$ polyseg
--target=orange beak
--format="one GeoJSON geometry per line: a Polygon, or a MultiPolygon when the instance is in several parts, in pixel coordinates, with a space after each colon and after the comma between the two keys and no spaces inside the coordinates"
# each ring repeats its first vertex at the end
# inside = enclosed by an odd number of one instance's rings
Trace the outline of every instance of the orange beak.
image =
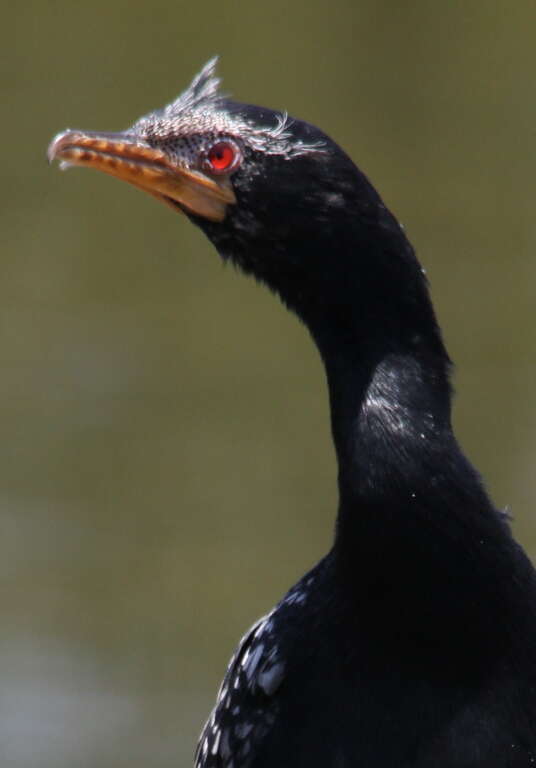
{"type": "Polygon", "coordinates": [[[136,136],[125,133],[101,133],[68,130],[57,135],[49,146],[47,154],[50,162],[56,159],[61,161],[60,167],[80,166],[94,168],[130,183],[169,205],[176,210],[184,209],[191,213],[215,222],[224,221],[227,205],[237,203],[230,181],[227,177],[211,178],[200,171],[184,168],[171,161],[162,150],[152,147],[136,136]]]}

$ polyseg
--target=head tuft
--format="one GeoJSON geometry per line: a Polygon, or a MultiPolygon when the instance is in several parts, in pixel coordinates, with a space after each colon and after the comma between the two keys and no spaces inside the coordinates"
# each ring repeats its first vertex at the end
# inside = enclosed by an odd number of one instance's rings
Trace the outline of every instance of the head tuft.
{"type": "Polygon", "coordinates": [[[210,59],[193,79],[189,86],[174,101],[164,108],[161,114],[171,118],[175,115],[179,115],[185,112],[209,110],[214,110],[218,108],[226,97],[218,91],[222,80],[216,74],[216,68],[219,57],[215,56],[210,59]]]}
{"type": "Polygon", "coordinates": [[[302,155],[323,151],[324,142],[296,139],[292,131],[292,122],[285,111],[281,112],[250,107],[233,102],[219,90],[221,79],[215,75],[218,57],[213,57],[194,78],[188,88],[166,107],[148,114],[139,119],[129,131],[154,144],[164,148],[174,146],[177,141],[190,140],[194,137],[207,137],[210,141],[222,136],[232,137],[254,150],[270,155],[279,155],[288,159],[302,155]],[[258,122],[259,113],[264,113],[264,119],[258,122]]]}

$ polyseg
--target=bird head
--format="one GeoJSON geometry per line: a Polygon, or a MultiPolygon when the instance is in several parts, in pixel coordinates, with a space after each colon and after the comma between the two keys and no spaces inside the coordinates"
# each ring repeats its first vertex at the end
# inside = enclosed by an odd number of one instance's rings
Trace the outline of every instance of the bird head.
{"type": "Polygon", "coordinates": [[[331,314],[370,306],[370,297],[375,296],[375,310],[391,316],[401,297],[400,280],[405,280],[405,296],[422,290],[422,273],[401,228],[370,183],[339,146],[316,127],[280,112],[232,101],[220,92],[214,59],[209,61],[188,87],[174,102],[137,120],[127,131],[115,133],[69,130],[57,135],[48,148],[49,160],[60,159],[62,167],[77,166],[92,167],[133,184],[186,215],[206,232],[222,256],[268,285],[311,326],[330,308],[331,314]]]}

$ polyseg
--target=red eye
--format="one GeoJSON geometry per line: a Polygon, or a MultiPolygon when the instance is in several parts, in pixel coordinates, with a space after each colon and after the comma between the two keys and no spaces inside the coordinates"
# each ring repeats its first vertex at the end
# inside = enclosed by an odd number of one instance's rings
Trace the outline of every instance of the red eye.
{"type": "Polygon", "coordinates": [[[229,172],[238,163],[240,156],[239,150],[234,144],[229,141],[219,141],[210,148],[206,156],[206,163],[210,171],[217,173],[229,172]]]}

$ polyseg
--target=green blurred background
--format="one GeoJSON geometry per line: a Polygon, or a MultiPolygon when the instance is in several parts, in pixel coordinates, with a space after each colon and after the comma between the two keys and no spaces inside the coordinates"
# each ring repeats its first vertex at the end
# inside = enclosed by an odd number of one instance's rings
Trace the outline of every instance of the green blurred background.
{"type": "Polygon", "coordinates": [[[536,557],[535,227],[535,8],[533,2],[389,1],[229,3],[224,2],[27,2],[4,7],[2,38],[2,248],[0,289],[1,505],[0,762],[3,768],[120,768],[190,766],[196,738],[237,638],[329,546],[336,503],[334,455],[330,440],[325,382],[317,355],[305,331],[266,291],[222,265],[209,243],[187,221],[141,193],[100,174],[76,170],[63,175],[45,164],[45,149],[52,135],[66,127],[119,130],[144,113],[171,100],[209,57],[218,52],[225,87],[241,100],[278,107],[321,126],[351,152],[404,224],[426,268],[451,355],[457,364],[455,420],[462,444],[483,473],[497,505],[510,506],[518,537],[536,557]]]}

